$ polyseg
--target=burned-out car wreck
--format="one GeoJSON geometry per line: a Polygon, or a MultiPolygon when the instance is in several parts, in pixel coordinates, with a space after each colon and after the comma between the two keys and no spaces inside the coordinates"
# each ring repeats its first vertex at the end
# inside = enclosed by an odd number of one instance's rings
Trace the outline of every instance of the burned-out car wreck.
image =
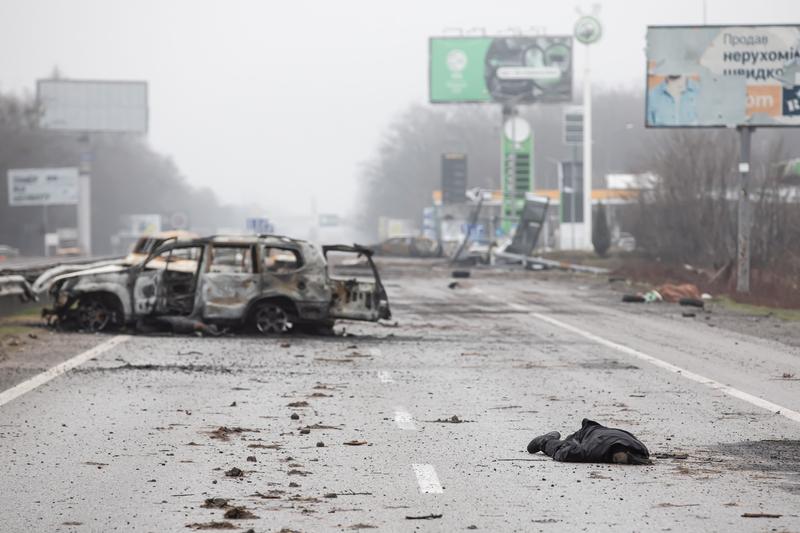
{"type": "Polygon", "coordinates": [[[330,328],[336,319],[375,321],[391,318],[387,295],[369,250],[359,246],[336,245],[319,248],[307,242],[278,236],[216,236],[199,239],[168,242],[152,251],[142,263],[135,265],[107,265],[62,275],[52,279],[49,292],[55,306],[44,313],[52,322],[63,325],[70,324],[88,331],[98,331],[121,326],[149,327],[154,324],[169,324],[177,331],[187,328],[215,332],[228,328],[252,328],[264,334],[282,333],[297,327],[330,328]]]}

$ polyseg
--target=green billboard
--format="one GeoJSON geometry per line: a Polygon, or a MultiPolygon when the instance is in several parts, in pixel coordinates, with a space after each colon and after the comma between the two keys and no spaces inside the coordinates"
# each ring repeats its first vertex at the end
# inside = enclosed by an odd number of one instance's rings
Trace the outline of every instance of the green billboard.
{"type": "Polygon", "coordinates": [[[508,37],[436,37],[430,39],[430,63],[429,94],[431,103],[488,103],[529,104],[537,102],[565,102],[571,100],[572,77],[572,36],[512,36],[508,37]]]}

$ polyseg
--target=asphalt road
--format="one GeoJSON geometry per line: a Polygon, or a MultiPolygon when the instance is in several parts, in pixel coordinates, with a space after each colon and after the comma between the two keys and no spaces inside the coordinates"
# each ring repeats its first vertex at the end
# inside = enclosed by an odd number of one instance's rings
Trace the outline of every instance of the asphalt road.
{"type": "MultiPolygon", "coordinates": [[[[75,366],[14,398],[0,394],[0,440],[3,531],[178,531],[225,522],[244,531],[345,531],[374,528],[387,531],[800,531],[800,380],[800,357],[792,345],[708,325],[702,316],[684,319],[676,305],[674,312],[655,314],[619,304],[597,287],[544,279],[540,274],[477,275],[449,290],[448,270],[420,270],[417,275],[389,276],[388,289],[398,327],[347,323],[344,337],[217,338],[51,334],[45,369],[64,361],[75,366]],[[585,417],[633,431],[656,456],[652,466],[568,464],[524,452],[530,438],[547,431],[573,432],[585,417]],[[206,498],[227,498],[227,508],[203,508],[206,498]],[[223,518],[237,505],[255,517],[223,518]],[[747,513],[778,514],[780,518],[742,517],[747,513]],[[234,466],[244,472],[239,478],[226,475],[234,466]],[[75,361],[91,345],[97,350],[75,361]],[[456,415],[462,423],[440,422],[456,415]]],[[[37,365],[26,351],[27,371],[3,383],[25,388],[37,365]]],[[[10,356],[0,371],[7,372],[22,356],[10,356]]]]}

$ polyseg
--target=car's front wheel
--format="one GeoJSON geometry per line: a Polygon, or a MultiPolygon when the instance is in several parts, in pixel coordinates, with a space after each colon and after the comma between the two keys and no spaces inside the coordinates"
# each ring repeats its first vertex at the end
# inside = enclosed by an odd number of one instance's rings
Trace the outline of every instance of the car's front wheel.
{"type": "Polygon", "coordinates": [[[77,318],[80,329],[91,332],[98,332],[108,329],[112,322],[113,312],[101,298],[89,296],[80,299],[77,308],[77,318]]]}
{"type": "Polygon", "coordinates": [[[259,332],[266,335],[284,333],[289,331],[292,326],[292,318],[290,314],[284,307],[277,303],[273,302],[266,302],[259,305],[254,312],[254,324],[259,332]]]}

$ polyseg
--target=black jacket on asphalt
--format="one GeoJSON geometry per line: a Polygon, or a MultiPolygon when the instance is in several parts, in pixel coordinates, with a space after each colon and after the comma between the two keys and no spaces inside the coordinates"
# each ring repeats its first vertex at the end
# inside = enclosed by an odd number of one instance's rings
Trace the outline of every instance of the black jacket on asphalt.
{"type": "Polygon", "coordinates": [[[565,438],[553,456],[553,460],[569,462],[611,462],[611,458],[614,453],[620,451],[627,451],[645,458],[649,457],[649,452],[645,445],[629,432],[619,429],[606,427],[594,421],[587,419],[583,419],[581,429],[565,438]]]}

